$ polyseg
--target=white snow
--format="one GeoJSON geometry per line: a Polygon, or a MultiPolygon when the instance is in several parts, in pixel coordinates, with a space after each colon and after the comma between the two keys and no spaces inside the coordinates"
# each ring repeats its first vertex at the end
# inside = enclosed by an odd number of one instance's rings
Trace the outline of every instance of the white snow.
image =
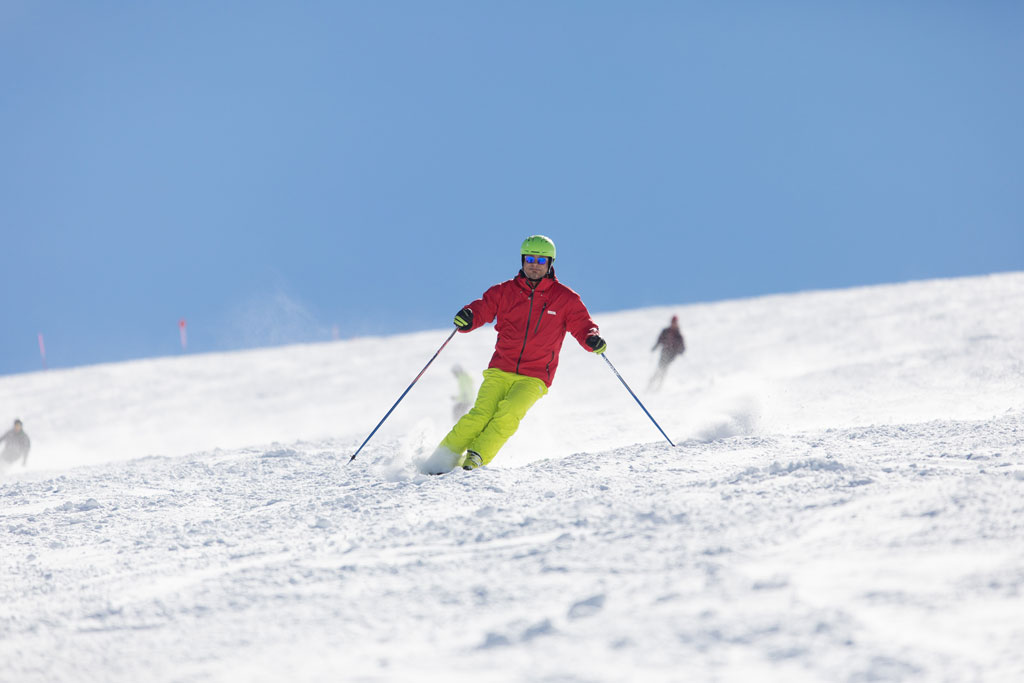
{"type": "Polygon", "coordinates": [[[0,482],[0,681],[935,681],[1024,681],[1024,272],[791,295],[595,315],[609,344],[609,357],[678,447],[670,447],[604,363],[567,338],[555,383],[489,468],[434,477],[419,474],[415,466],[450,429],[454,363],[482,371],[494,342],[491,328],[455,337],[352,464],[350,456],[444,340],[449,330],[234,353],[149,360],[0,378],[0,421],[21,417],[34,443],[27,470],[16,466],[0,482]],[[679,314],[688,349],[657,394],[645,390],[656,359],[649,348],[672,314],[679,314]]]}

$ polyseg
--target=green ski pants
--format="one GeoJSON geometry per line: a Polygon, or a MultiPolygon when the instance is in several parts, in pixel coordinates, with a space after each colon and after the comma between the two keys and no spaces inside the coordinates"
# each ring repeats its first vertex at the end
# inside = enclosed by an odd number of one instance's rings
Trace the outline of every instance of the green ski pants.
{"type": "Polygon", "coordinates": [[[468,449],[479,453],[484,465],[488,464],[506,442],[516,431],[522,419],[535,402],[547,393],[547,387],[543,381],[537,378],[520,375],[489,367],[483,374],[484,378],[473,406],[454,426],[440,444],[454,453],[461,455],[468,449]]]}

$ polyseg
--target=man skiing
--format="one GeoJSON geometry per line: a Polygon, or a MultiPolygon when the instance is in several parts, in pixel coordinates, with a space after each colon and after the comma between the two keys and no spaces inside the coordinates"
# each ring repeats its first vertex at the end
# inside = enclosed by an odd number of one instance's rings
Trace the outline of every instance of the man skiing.
{"type": "Polygon", "coordinates": [[[670,326],[663,329],[651,351],[655,350],[661,345],[661,354],[657,368],[649,383],[648,389],[660,389],[669,365],[674,359],[685,351],[685,343],[679,327],[678,317],[674,315],[671,319],[670,326]]]}
{"type": "Polygon", "coordinates": [[[454,426],[424,465],[424,471],[433,474],[446,472],[461,464],[466,471],[487,465],[517,429],[521,420],[536,401],[546,394],[556,371],[560,350],[566,333],[572,334],[585,350],[600,354],[606,351],[607,345],[578,294],[557,280],[553,267],[556,251],[552,240],[542,235],[532,235],[521,245],[521,269],[516,277],[491,287],[478,299],[464,307],[455,315],[454,322],[460,332],[467,333],[495,320],[498,335],[494,352],[472,408],[454,426]]]}
{"type": "Polygon", "coordinates": [[[23,430],[23,425],[20,419],[15,419],[12,428],[0,437],[0,443],[6,442],[3,451],[0,455],[0,471],[12,466],[20,459],[23,467],[27,464],[27,457],[31,446],[29,437],[23,430]]]}

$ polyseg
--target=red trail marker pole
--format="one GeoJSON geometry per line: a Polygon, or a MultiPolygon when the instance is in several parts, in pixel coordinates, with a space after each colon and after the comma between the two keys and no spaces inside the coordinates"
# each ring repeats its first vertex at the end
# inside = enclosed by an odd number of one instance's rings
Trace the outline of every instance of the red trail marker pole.
{"type": "Polygon", "coordinates": [[[179,322],[179,328],[182,351],[187,351],[187,339],[186,320],[182,318],[179,322]]]}

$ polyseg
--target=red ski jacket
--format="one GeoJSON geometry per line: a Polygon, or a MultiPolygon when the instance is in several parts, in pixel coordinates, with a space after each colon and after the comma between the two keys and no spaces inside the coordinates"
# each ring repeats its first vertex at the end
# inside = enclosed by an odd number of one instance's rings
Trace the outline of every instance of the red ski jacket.
{"type": "Polygon", "coordinates": [[[584,344],[587,336],[599,334],[599,329],[576,292],[557,281],[553,273],[539,282],[534,290],[521,270],[516,277],[489,288],[481,297],[466,306],[474,312],[472,326],[462,332],[469,332],[497,319],[495,328],[498,334],[495,350],[488,367],[541,379],[550,388],[558,363],[559,354],[566,332],[571,333],[585,350],[592,351],[584,344]]]}

